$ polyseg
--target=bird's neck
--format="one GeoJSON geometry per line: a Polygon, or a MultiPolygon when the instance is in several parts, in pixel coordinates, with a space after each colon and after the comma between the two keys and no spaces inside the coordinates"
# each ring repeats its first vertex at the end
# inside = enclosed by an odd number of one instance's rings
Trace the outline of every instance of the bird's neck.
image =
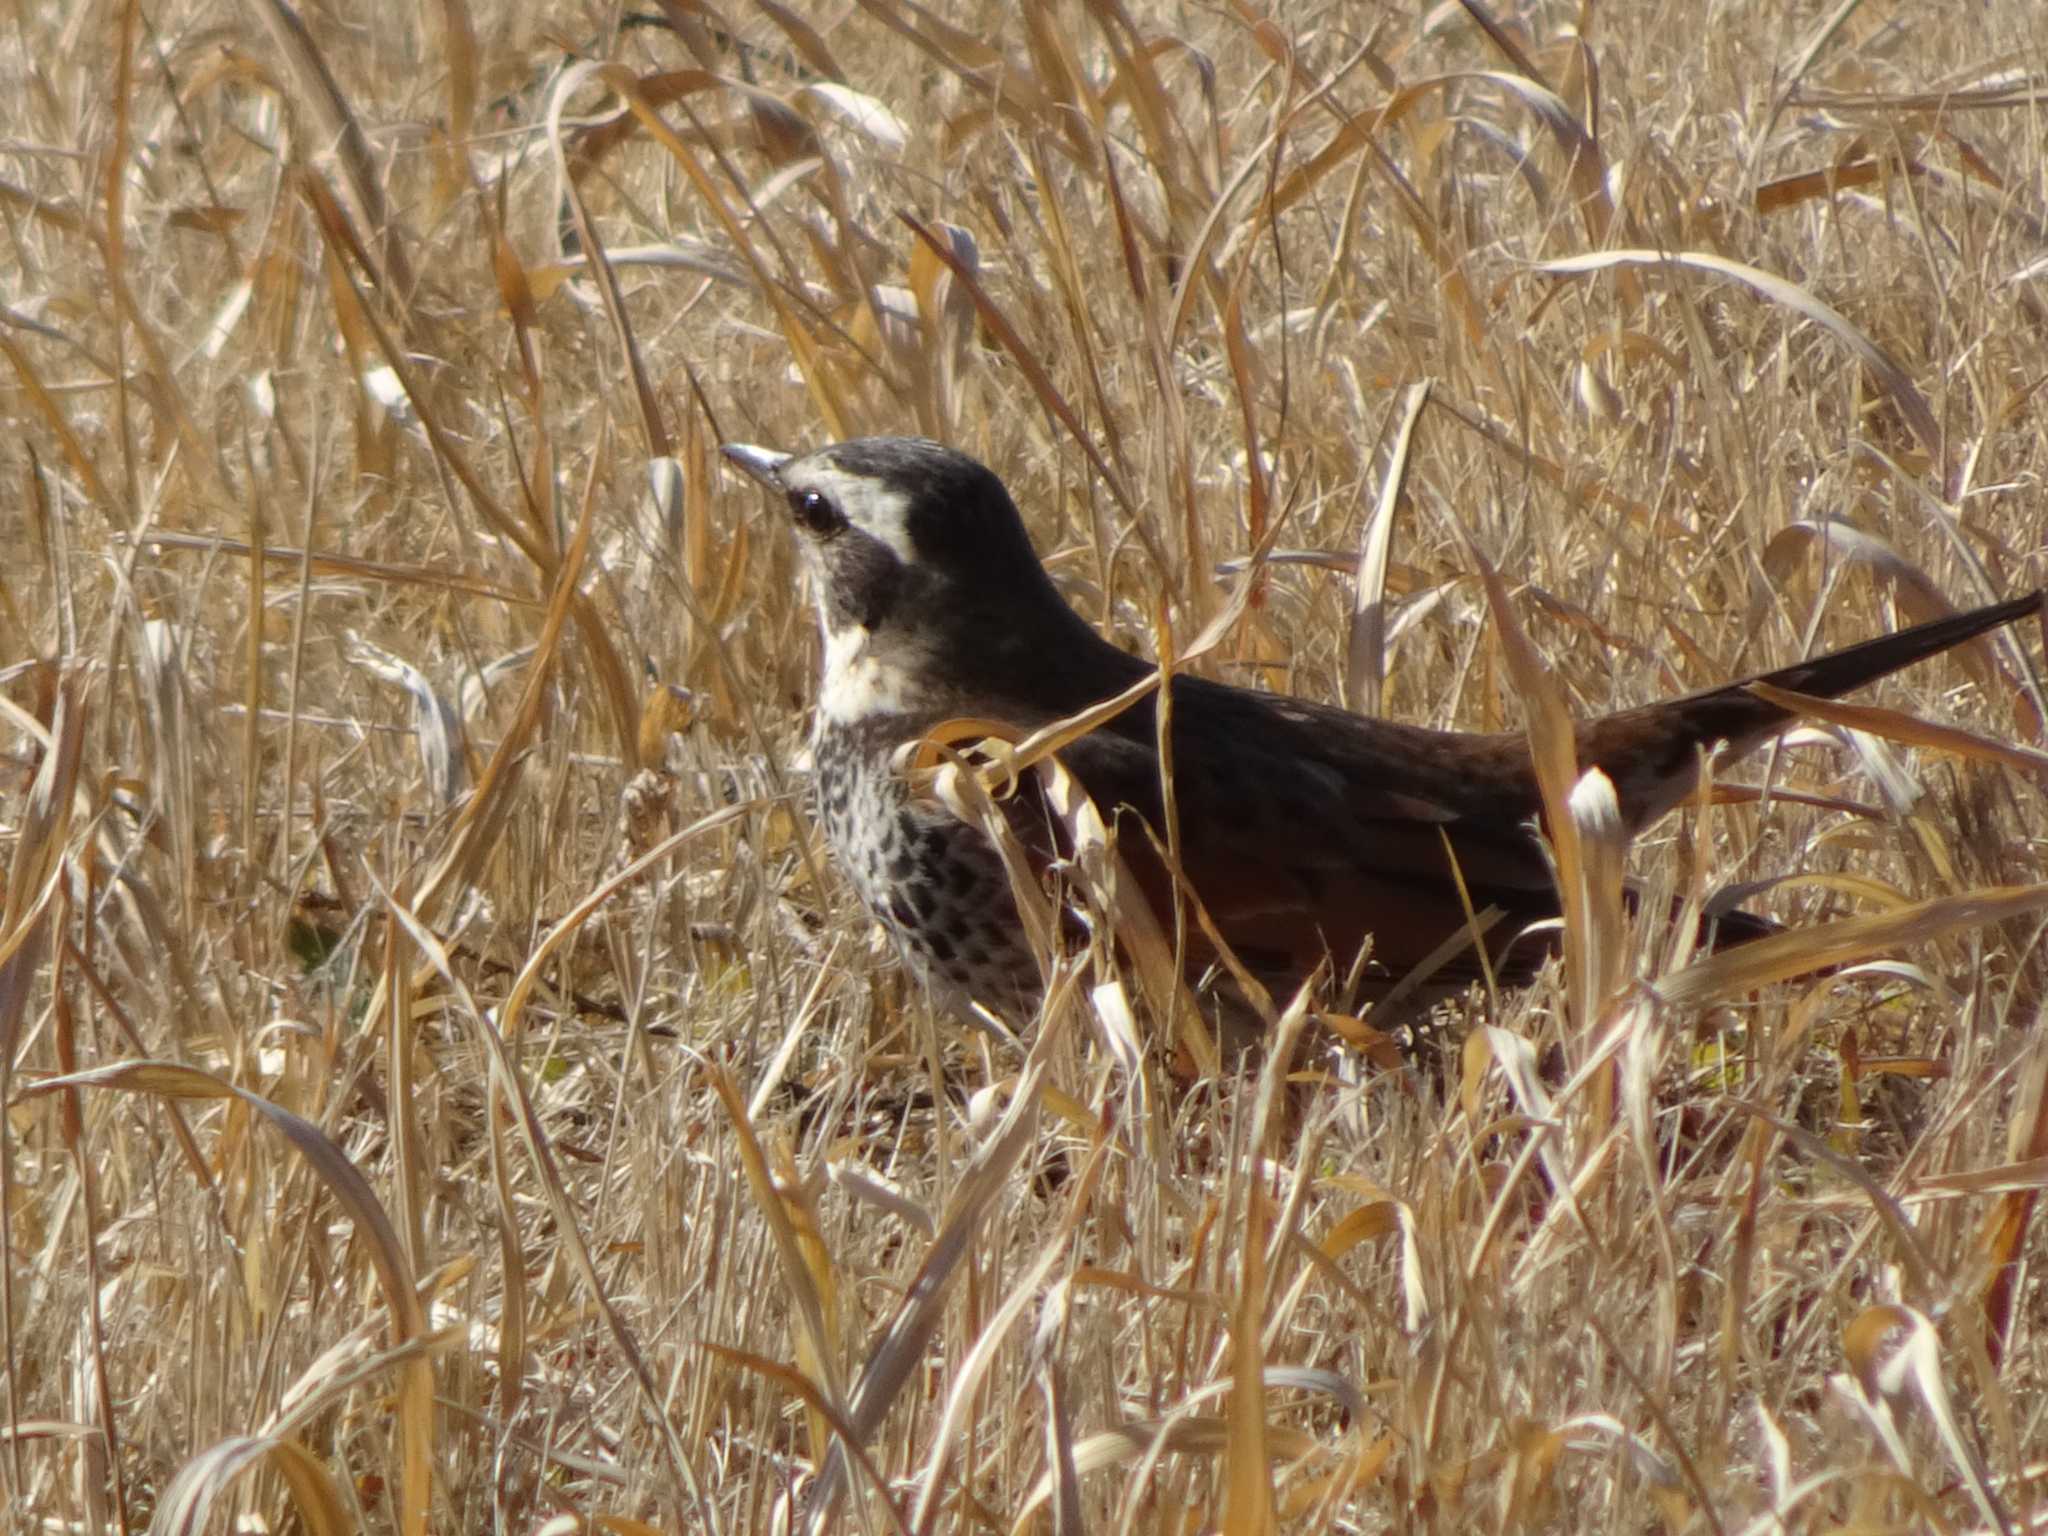
{"type": "Polygon", "coordinates": [[[917,715],[930,706],[930,690],[902,657],[891,654],[893,648],[877,642],[872,632],[859,624],[835,628],[828,625],[824,631],[822,679],[818,699],[819,727],[851,727],[871,719],[917,715]]]}
{"type": "Polygon", "coordinates": [[[955,623],[906,632],[852,625],[824,627],[822,679],[818,697],[818,730],[852,730],[882,719],[897,723],[910,736],[946,719],[970,715],[1030,729],[1118,693],[1148,669],[1149,664],[1105,642],[1064,603],[1057,611],[962,614],[955,623]]]}

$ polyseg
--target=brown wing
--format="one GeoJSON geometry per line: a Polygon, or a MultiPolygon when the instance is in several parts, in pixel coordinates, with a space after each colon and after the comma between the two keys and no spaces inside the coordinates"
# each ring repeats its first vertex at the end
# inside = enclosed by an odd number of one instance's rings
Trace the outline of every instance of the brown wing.
{"type": "MultiPolygon", "coordinates": [[[[1283,983],[1305,974],[1326,954],[1347,966],[1370,936],[1375,970],[1396,981],[1470,926],[1468,912],[1497,907],[1502,915],[1486,940],[1496,974],[1510,982],[1527,976],[1546,951],[1543,942],[1511,943],[1529,924],[1558,915],[1554,880],[1532,831],[1542,805],[1523,736],[1446,733],[1369,718],[1299,700],[1181,677],[1174,683],[1174,773],[1182,870],[1219,931],[1248,967],[1283,983]]],[[[1753,695],[1743,681],[1581,725],[1579,760],[1604,768],[1617,787],[1626,824],[1637,831],[1692,791],[1700,750],[1722,740],[1745,752],[1789,724],[1789,714],[1753,695]]],[[[1104,812],[1121,817],[1120,847],[1162,921],[1172,920],[1173,882],[1134,818],[1162,827],[1154,706],[1148,700],[1060,754],[1104,812]]],[[[1833,696],[2042,608],[2040,594],[1925,624],[1761,676],[1782,689],[1833,696]]],[[[1453,984],[1480,975],[1478,955],[1469,949],[1434,974],[1453,984]]],[[[1754,937],[1769,926],[1738,913],[1723,920],[1720,943],[1754,937]]]]}
{"type": "MultiPolygon", "coordinates": [[[[1526,974],[1542,951],[1526,944],[1509,956],[1506,941],[1556,909],[1551,875],[1530,832],[1537,800],[1518,739],[1462,738],[1472,756],[1463,774],[1449,777],[1416,760],[1418,752],[1442,745],[1442,736],[1184,678],[1175,684],[1174,777],[1181,869],[1219,932],[1248,969],[1280,985],[1291,984],[1327,955],[1347,967],[1370,935],[1374,973],[1395,981],[1470,927],[1453,860],[1474,910],[1501,909],[1487,944],[1510,979],[1526,974]]],[[[1065,749],[1060,756],[1106,814],[1119,814],[1119,847],[1162,922],[1172,921],[1173,881],[1138,822],[1163,826],[1153,712],[1143,707],[1065,749]]],[[[1469,947],[1433,974],[1453,984],[1480,975],[1477,956],[1469,947]]],[[[1191,929],[1196,964],[1213,958],[1191,929]]]]}

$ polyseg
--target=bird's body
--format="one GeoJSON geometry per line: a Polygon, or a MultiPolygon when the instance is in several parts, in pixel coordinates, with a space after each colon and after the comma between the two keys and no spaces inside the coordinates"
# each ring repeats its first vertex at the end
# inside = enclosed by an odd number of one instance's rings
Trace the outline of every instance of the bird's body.
{"type": "MultiPolygon", "coordinates": [[[[986,719],[1024,734],[1116,695],[1155,669],[1104,640],[1065,603],[1043,570],[1001,481],[974,460],[925,440],[874,437],[796,457],[734,445],[727,456],[787,497],[815,589],[825,646],[814,751],[822,822],[839,863],[923,979],[943,993],[1028,1018],[1039,982],[1000,857],[981,831],[909,789],[898,751],[948,719],[986,719]]],[[[1548,950],[1517,935],[1559,911],[1553,877],[1533,830],[1543,807],[1525,737],[1439,731],[1375,719],[1303,700],[1181,676],[1172,682],[1172,780],[1183,878],[1239,961],[1269,986],[1287,991],[1327,956],[1343,969],[1371,942],[1370,980],[1384,989],[1470,928],[1472,912],[1496,907],[1502,916],[1486,935],[1487,965],[1502,981],[1523,981],[1548,950]]],[[[1793,717],[1749,691],[1748,680],[1581,724],[1579,762],[1606,770],[1630,834],[1682,801],[1696,785],[1700,752],[1722,741],[1739,754],[1782,730],[1793,717]]],[[[1120,831],[1120,847],[1151,905],[1169,922],[1175,888],[1143,828],[1164,825],[1155,699],[1148,697],[1061,750],[1061,760],[1120,831]]],[[[2041,608],[2039,594],[1899,632],[1762,677],[1780,689],[1830,697],[2041,608]]],[[[1025,849],[1047,862],[1061,852],[1042,807],[1026,794],[1006,804],[1025,849]]],[[[1458,985],[1482,972],[1475,944],[1436,971],[1437,982],[1458,985]]],[[[1215,959],[1197,936],[1190,969],[1215,959]]]]}

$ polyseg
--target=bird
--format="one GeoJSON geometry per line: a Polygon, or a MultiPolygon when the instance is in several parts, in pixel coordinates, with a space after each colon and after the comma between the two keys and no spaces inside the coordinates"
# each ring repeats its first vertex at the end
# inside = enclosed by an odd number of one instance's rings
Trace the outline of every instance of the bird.
{"type": "MultiPolygon", "coordinates": [[[[942,1003],[1028,1022],[1043,983],[999,850],[985,832],[911,786],[903,750],[949,720],[993,721],[1020,735],[1075,715],[1158,673],[1156,665],[1105,640],[1062,596],[1033,548],[1024,521],[999,476],[970,456],[928,439],[876,435],[795,454],[738,442],[722,446],[727,460],[786,502],[823,638],[811,751],[817,812],[838,865],[919,978],[942,1003]]],[[[1282,694],[1176,673],[1170,681],[1170,743],[1180,882],[1157,852],[1164,823],[1156,696],[1149,694],[1059,750],[1059,759],[1117,832],[1117,848],[1167,931],[1183,881],[1242,971],[1283,999],[1327,961],[1342,975],[1363,955],[1363,996],[1384,995],[1427,961],[1433,997],[1490,975],[1501,986],[1527,983],[1553,948],[1561,900],[1538,832],[1543,803],[1526,736],[1427,729],[1282,694]],[[1490,907],[1505,916],[1480,935],[1471,915],[1490,907]]],[[[1704,751],[1748,752],[1784,730],[1795,716],[1748,690],[1751,682],[1830,698],[2044,608],[2039,592],[1935,620],[1766,674],[1575,724],[1578,761],[1611,780],[1623,830],[1631,837],[1694,792],[1704,751]]],[[[1005,819],[1041,872],[1068,853],[1043,804],[1023,790],[1003,801],[1005,819]]],[[[1232,979],[1207,936],[1188,925],[1189,972],[1232,979]]],[[[1767,920],[1736,912],[1718,918],[1721,945],[1776,930],[1767,920]]]]}

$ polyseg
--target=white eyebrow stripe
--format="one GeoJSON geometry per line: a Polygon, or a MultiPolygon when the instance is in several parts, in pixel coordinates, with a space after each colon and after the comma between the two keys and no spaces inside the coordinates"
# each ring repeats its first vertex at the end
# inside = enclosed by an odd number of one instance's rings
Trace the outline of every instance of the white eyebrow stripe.
{"type": "Polygon", "coordinates": [[[785,478],[792,490],[815,489],[827,495],[847,518],[850,525],[883,543],[905,566],[917,563],[917,552],[907,524],[911,498],[905,493],[875,478],[840,470],[824,460],[805,462],[793,472],[786,471],[785,478]]]}

